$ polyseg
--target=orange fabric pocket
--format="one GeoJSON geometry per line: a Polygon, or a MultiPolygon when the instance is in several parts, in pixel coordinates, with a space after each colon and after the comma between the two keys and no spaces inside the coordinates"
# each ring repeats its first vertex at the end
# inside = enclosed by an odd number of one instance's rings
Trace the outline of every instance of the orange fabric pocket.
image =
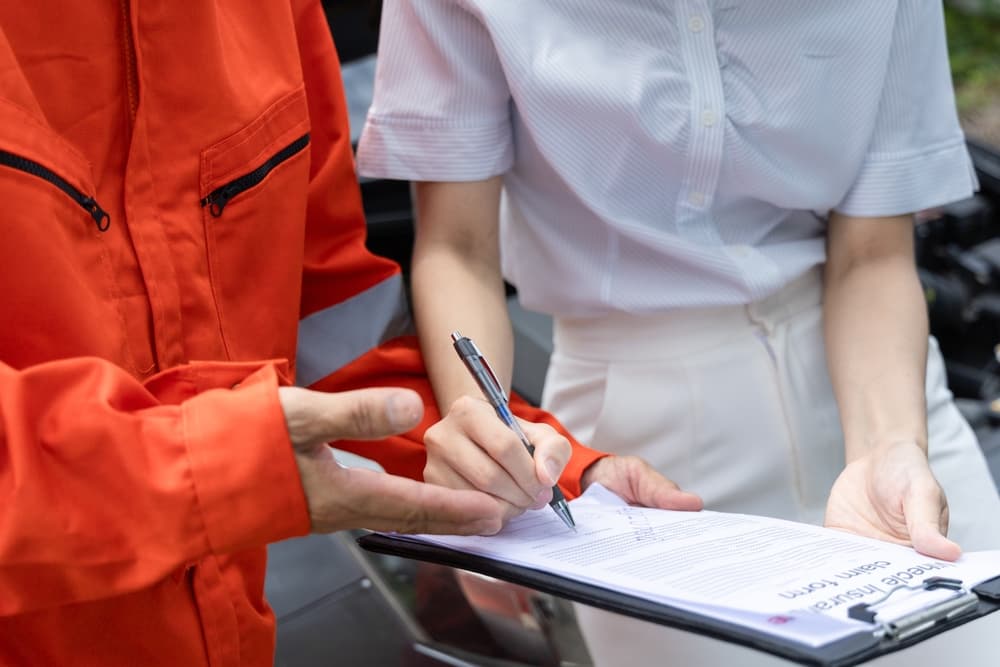
{"type": "Polygon", "coordinates": [[[271,358],[293,359],[301,286],[304,233],[309,177],[309,117],[304,89],[298,88],[274,103],[246,127],[202,151],[200,191],[212,286],[227,354],[232,361],[271,358]]]}
{"type": "Polygon", "coordinates": [[[14,326],[0,328],[0,354],[7,363],[19,368],[57,358],[76,356],[98,356],[134,369],[124,336],[124,323],[118,308],[118,292],[103,234],[111,221],[93,198],[96,191],[89,163],[74,148],[32,115],[13,104],[0,99],[0,195],[5,205],[4,240],[0,247],[0,266],[5,277],[0,306],[14,326]]]}

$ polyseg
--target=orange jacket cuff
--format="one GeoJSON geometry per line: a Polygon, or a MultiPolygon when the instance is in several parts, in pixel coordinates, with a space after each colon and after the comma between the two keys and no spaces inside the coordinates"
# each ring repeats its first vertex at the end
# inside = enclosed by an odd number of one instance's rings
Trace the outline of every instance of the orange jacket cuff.
{"type": "Polygon", "coordinates": [[[185,440],[191,467],[195,494],[204,522],[210,548],[216,553],[227,553],[309,533],[310,526],[307,505],[277,392],[277,374],[273,366],[265,366],[248,377],[234,390],[211,390],[183,403],[185,440]]]}
{"type": "Polygon", "coordinates": [[[593,463],[609,454],[592,449],[578,442],[556,418],[547,412],[530,405],[515,393],[512,397],[511,406],[517,416],[531,421],[547,423],[568,439],[572,449],[571,457],[560,478],[559,485],[566,497],[570,499],[577,497],[582,493],[581,479],[586,469],[593,463]]]}
{"type": "Polygon", "coordinates": [[[573,446],[572,455],[560,479],[559,484],[567,498],[571,499],[580,496],[583,491],[581,483],[582,477],[586,469],[595,462],[610,454],[591,449],[570,438],[570,442],[573,446]]]}

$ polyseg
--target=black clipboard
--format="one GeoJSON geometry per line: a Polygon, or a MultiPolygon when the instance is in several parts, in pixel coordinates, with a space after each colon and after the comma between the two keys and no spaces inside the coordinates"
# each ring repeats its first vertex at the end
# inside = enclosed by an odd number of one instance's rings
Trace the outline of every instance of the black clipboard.
{"type": "Polygon", "coordinates": [[[913,645],[931,637],[1000,609],[1000,575],[970,589],[978,599],[960,614],[951,616],[943,613],[938,617],[929,617],[925,626],[898,639],[875,633],[881,626],[874,625],[871,631],[862,629],[855,634],[819,647],[813,647],[700,614],[584,583],[562,576],[432,544],[374,533],[358,537],[358,544],[368,551],[440,564],[489,576],[563,598],[647,621],[754,648],[803,664],[824,667],[849,667],[913,645]]]}

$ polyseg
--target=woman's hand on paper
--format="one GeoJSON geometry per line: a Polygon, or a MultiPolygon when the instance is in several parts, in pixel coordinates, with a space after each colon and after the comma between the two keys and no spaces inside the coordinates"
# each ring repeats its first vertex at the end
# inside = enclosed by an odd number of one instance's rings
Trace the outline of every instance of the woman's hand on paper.
{"type": "Polygon", "coordinates": [[[948,526],[948,505],[943,491],[931,472],[925,451],[915,442],[897,442],[877,447],[848,464],[833,485],[827,505],[825,525],[858,534],[914,547],[918,551],[931,557],[952,561],[961,554],[960,546],[945,537],[948,526]]]}
{"type": "Polygon", "coordinates": [[[457,489],[474,489],[486,492],[499,500],[503,506],[505,519],[521,514],[524,510],[542,508],[552,499],[552,489],[570,458],[571,448],[568,440],[548,425],[518,420],[534,449],[533,457],[511,429],[502,422],[488,403],[481,399],[466,396],[457,400],[444,418],[425,432],[424,438],[427,454],[424,476],[426,482],[457,489]]]}
{"type": "Polygon", "coordinates": [[[627,502],[634,505],[664,509],[697,511],[703,508],[702,500],[695,494],[681,490],[678,485],[655,470],[643,459],[633,456],[608,456],[594,462],[585,471],[580,484],[585,489],[595,482],[601,484],[621,497],[627,502]]]}
{"type": "MultiPolygon", "coordinates": [[[[458,489],[477,489],[494,496],[503,504],[505,520],[528,510],[543,508],[552,499],[551,491],[569,460],[572,450],[568,440],[548,425],[519,420],[520,425],[535,448],[533,458],[512,431],[497,418],[491,406],[481,399],[464,397],[455,402],[446,417],[425,432],[427,462],[424,471],[425,481],[458,489]]],[[[583,489],[596,481],[634,505],[681,510],[698,510],[703,507],[699,496],[680,490],[676,484],[656,471],[643,459],[632,456],[606,456],[589,466],[580,481],[583,489]]]]}

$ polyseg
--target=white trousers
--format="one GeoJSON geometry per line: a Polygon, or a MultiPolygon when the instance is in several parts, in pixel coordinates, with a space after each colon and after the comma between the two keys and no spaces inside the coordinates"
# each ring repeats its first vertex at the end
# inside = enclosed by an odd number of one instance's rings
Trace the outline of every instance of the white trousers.
{"type": "MultiPolygon", "coordinates": [[[[582,441],[604,452],[640,455],[683,488],[701,495],[708,509],[764,515],[821,524],[830,487],[844,466],[843,438],[836,403],[826,366],[822,326],[820,273],[814,270],[773,296],[747,306],[695,309],[641,316],[618,314],[596,319],[555,321],[554,348],[542,402],[582,441]]],[[[948,498],[951,518],[949,536],[967,550],[1000,549],[1000,498],[972,430],[959,413],[946,386],[943,362],[935,341],[931,340],[926,381],[930,463],[948,498]]],[[[730,652],[737,649],[738,664],[770,664],[781,662],[759,653],[578,605],[578,618],[597,666],[660,664],[677,665],[725,664],[730,652]]]]}

